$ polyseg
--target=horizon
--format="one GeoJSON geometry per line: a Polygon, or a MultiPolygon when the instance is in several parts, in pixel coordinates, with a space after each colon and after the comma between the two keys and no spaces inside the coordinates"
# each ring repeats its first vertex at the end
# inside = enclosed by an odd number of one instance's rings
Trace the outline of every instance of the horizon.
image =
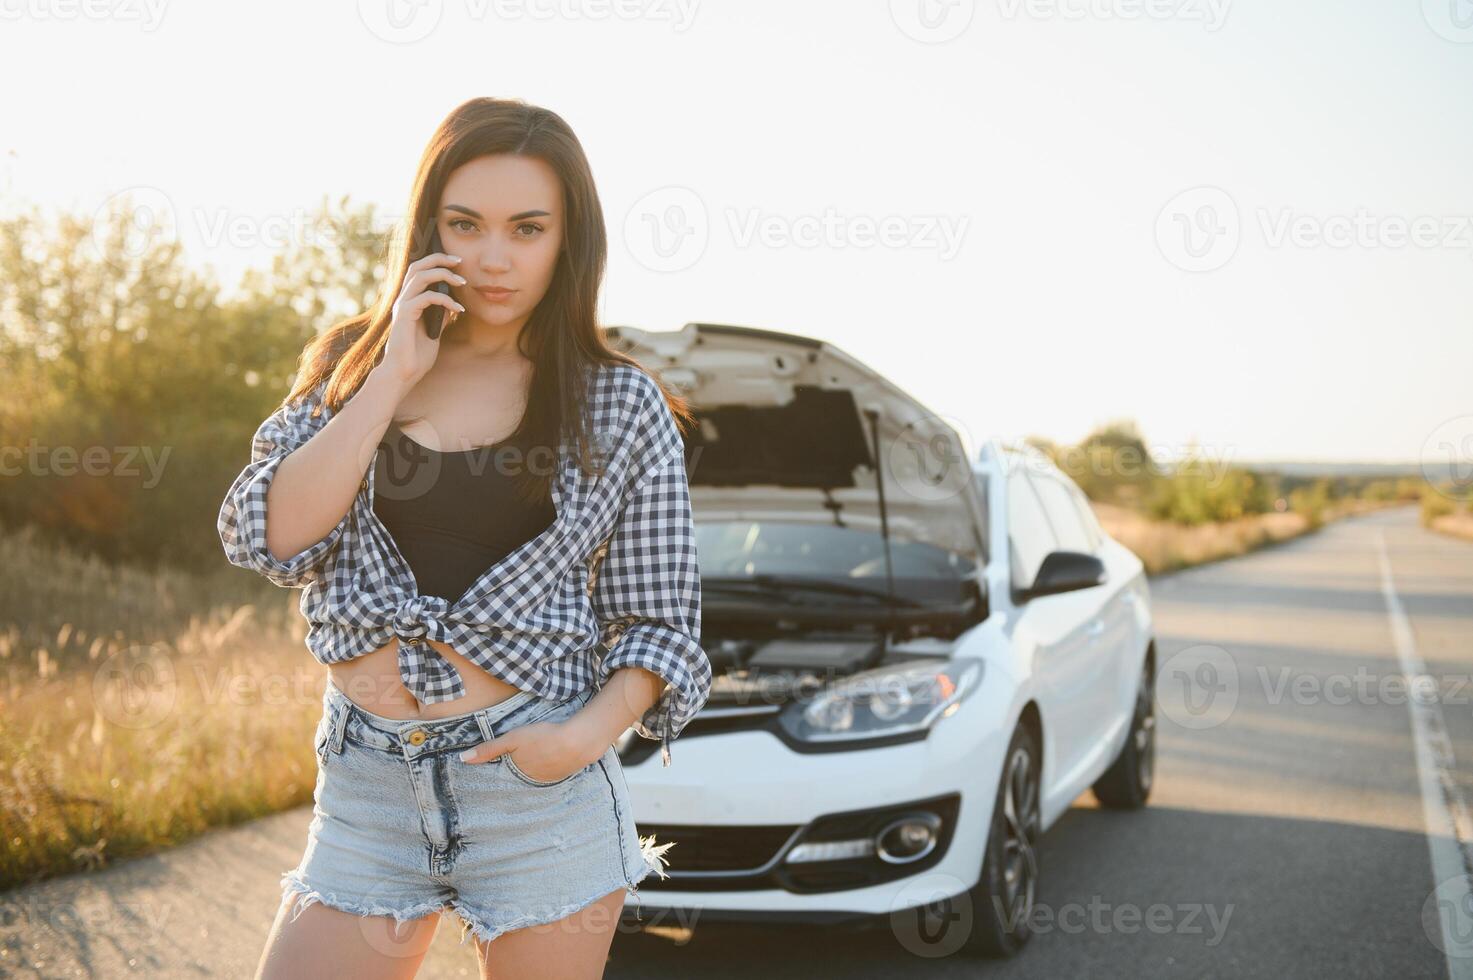
{"type": "Polygon", "coordinates": [[[1115,420],[1132,419],[1150,443],[1178,455],[1194,443],[1235,459],[1393,464],[1473,458],[1473,414],[1462,367],[1473,362],[1472,189],[1459,164],[1473,147],[1458,98],[1473,76],[1468,32],[1424,14],[1366,3],[1286,9],[1229,2],[1128,18],[1105,2],[1066,14],[1048,3],[952,4],[939,28],[898,2],[872,9],[712,3],[610,18],[490,16],[479,6],[429,2],[435,21],[423,31],[376,21],[373,4],[342,10],[288,7],[277,0],[243,23],[212,8],[162,7],[133,17],[63,17],[29,6],[27,41],[0,70],[16,92],[64,60],[84,59],[113,83],[12,102],[0,154],[0,211],[26,205],[91,213],[128,188],[156,192],[175,216],[189,265],[213,268],[224,291],[281,250],[272,234],[303,235],[293,220],[345,195],[391,216],[401,207],[426,137],[448,110],[471,94],[498,93],[549,107],[569,121],[590,158],[610,234],[599,320],[665,331],[691,321],[752,324],[823,337],[870,364],[977,438],[1040,436],[1069,445],[1115,420]],[[303,93],[341,91],[337,63],[377,63],[435,86],[373,86],[370,98],[336,98],[331,113],[303,93]],[[254,70],[253,49],[292,70],[266,73],[246,91],[177,84],[180,77],[254,70]],[[766,53],[762,71],[728,71],[759,45],[766,53]],[[468,45],[478,58],[445,58],[447,41],[468,45]],[[229,29],[239,44],[224,52],[209,40],[229,29]]]}

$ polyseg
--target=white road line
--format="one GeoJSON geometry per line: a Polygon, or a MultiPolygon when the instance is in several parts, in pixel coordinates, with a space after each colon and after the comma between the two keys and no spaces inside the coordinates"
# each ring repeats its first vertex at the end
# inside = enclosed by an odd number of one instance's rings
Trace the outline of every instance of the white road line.
{"type": "Polygon", "coordinates": [[[1395,589],[1383,529],[1376,529],[1382,589],[1385,598],[1393,641],[1406,681],[1427,839],[1435,885],[1435,914],[1451,979],[1473,978],[1473,866],[1473,847],[1469,846],[1473,824],[1454,778],[1455,760],[1441,710],[1438,682],[1426,674],[1426,667],[1417,650],[1410,624],[1395,589]]]}

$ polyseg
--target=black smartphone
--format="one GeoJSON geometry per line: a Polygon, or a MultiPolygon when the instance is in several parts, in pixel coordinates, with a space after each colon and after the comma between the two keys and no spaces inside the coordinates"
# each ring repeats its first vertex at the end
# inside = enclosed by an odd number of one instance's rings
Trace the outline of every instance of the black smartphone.
{"type": "MultiPolygon", "coordinates": [[[[438,305],[429,305],[422,311],[421,318],[430,339],[438,339],[443,326],[445,307],[438,305]]],[[[444,252],[437,226],[431,234],[425,255],[437,252],[444,252]]],[[[451,296],[451,288],[448,282],[441,280],[431,284],[428,288],[447,296],[451,296]]]]}

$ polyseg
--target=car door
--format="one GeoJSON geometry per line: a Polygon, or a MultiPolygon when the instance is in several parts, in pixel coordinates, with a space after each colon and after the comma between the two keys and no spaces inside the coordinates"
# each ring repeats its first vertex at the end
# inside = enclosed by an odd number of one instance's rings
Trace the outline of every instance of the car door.
{"type": "MultiPolygon", "coordinates": [[[[1107,570],[1104,584],[1069,593],[1076,599],[1073,611],[1082,625],[1085,637],[1084,652],[1076,664],[1079,704],[1087,709],[1083,712],[1085,730],[1079,734],[1089,743],[1083,754],[1107,752],[1122,722],[1121,687],[1127,641],[1128,623],[1118,597],[1119,577],[1111,578],[1107,570]]],[[[1033,473],[1031,478],[1061,549],[1099,556],[1100,544],[1079,509],[1075,488],[1065,478],[1048,473],[1033,473]]]]}
{"type": "Polygon", "coordinates": [[[1144,645],[1135,606],[1138,597],[1132,580],[1135,570],[1120,547],[1108,541],[1085,494],[1070,480],[1068,486],[1077,509],[1099,557],[1106,565],[1104,628],[1101,639],[1118,658],[1117,675],[1118,686],[1115,706],[1121,717],[1121,726],[1127,725],[1134,710],[1144,645]]]}
{"type": "MultiPolygon", "coordinates": [[[[1033,641],[1036,688],[1047,730],[1051,733],[1045,756],[1045,772],[1057,774],[1052,786],[1075,784],[1089,762],[1097,725],[1093,717],[1098,694],[1090,689],[1100,666],[1091,657],[1090,640],[1086,631],[1090,618],[1091,599],[1081,599],[1078,591],[1031,598],[1020,607],[1017,633],[1033,641]]],[[[1013,585],[1020,589],[1032,584],[1046,555],[1061,546],[1025,468],[1016,467],[1007,476],[1009,537],[1013,585]]]]}

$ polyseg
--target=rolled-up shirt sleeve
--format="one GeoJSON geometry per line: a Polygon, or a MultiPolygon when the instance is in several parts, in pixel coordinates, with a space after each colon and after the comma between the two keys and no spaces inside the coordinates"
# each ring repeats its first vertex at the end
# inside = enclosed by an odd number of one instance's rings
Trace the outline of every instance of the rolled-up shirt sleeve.
{"type": "Polygon", "coordinates": [[[255,570],[280,587],[299,588],[319,578],[329,555],[337,548],[351,516],[351,510],[319,541],[295,555],[284,558],[275,558],[266,545],[267,494],[280,464],[291,452],[303,445],[325,425],[332,412],[326,406],[316,418],[311,417],[313,408],[322,403],[326,381],[296,402],[281,406],[260,424],[253,437],[250,461],[234,480],[220,508],[217,526],[227,559],[234,565],[255,570]]]}
{"type": "Polygon", "coordinates": [[[683,444],[663,398],[653,413],[652,463],[645,467],[622,511],[597,570],[592,591],[593,608],[602,625],[605,644],[614,639],[599,663],[599,688],[617,668],[642,667],[662,677],[667,683],[657,702],[633,723],[638,735],[661,742],[662,765],[670,766],[670,743],[707,701],[712,677],[711,663],[700,644],[701,588],[683,444]]]}

